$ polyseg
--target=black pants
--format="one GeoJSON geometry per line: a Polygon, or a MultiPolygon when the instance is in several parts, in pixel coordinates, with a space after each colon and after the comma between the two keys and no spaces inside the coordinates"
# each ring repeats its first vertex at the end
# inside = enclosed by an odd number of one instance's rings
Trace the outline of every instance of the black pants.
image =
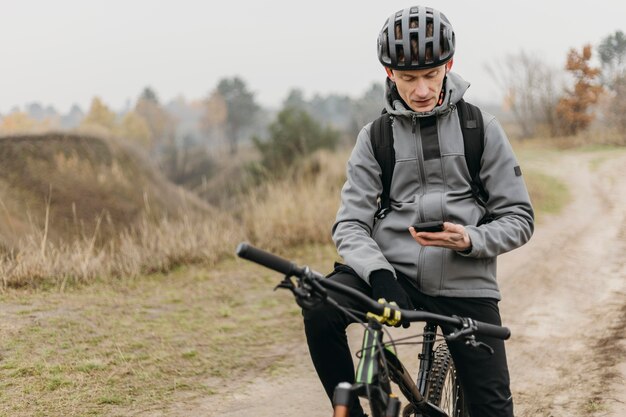
{"type": "MultiPolygon", "coordinates": [[[[485,337],[476,337],[494,349],[494,355],[490,355],[485,351],[468,347],[461,342],[447,343],[457,370],[460,382],[469,404],[471,417],[513,417],[513,404],[509,387],[509,377],[503,340],[485,337]]],[[[341,382],[354,382],[355,372],[347,341],[346,328],[352,321],[342,312],[330,305],[322,304],[310,310],[303,310],[306,337],[313,363],[326,392],[331,400],[336,385],[341,382]]],[[[407,277],[398,273],[398,281],[409,295],[415,307],[438,314],[462,316],[493,324],[501,324],[497,300],[485,298],[467,298],[433,297],[423,294],[410,284],[407,277]]],[[[371,289],[362,279],[348,272],[339,272],[329,278],[358,289],[371,297],[371,289]]],[[[359,309],[359,305],[344,295],[330,291],[330,295],[342,305],[359,309]]],[[[357,401],[351,409],[351,417],[358,417],[364,414],[357,401]]]]}

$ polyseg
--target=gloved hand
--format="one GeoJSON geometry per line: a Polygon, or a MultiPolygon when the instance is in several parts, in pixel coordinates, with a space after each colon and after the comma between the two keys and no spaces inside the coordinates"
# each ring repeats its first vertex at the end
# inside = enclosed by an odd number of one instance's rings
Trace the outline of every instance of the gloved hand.
{"type": "Polygon", "coordinates": [[[372,298],[376,300],[383,298],[389,303],[394,301],[401,309],[414,309],[414,308],[408,296],[404,290],[394,277],[392,271],[382,269],[374,271],[370,274],[370,283],[372,290],[372,298]]]}

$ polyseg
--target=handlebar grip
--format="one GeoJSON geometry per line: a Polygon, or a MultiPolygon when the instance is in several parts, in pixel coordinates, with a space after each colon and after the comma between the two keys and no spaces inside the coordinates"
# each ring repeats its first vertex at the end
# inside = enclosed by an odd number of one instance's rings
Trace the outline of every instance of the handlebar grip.
{"type": "Polygon", "coordinates": [[[252,246],[243,242],[237,246],[236,253],[239,257],[249,260],[286,275],[294,272],[298,269],[294,264],[287,260],[252,246]]]}
{"type": "Polygon", "coordinates": [[[474,322],[477,328],[474,334],[492,337],[500,339],[505,340],[509,339],[511,333],[509,328],[477,321],[474,322]]]}

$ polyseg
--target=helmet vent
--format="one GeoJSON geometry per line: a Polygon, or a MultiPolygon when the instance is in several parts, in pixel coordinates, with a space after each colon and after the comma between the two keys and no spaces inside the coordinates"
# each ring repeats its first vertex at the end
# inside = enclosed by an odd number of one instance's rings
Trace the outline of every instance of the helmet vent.
{"type": "Polygon", "coordinates": [[[378,39],[378,56],[381,63],[389,68],[406,70],[431,68],[444,64],[453,57],[455,45],[455,37],[453,29],[446,16],[434,9],[422,7],[412,7],[397,12],[390,16],[380,32],[378,39]]]}

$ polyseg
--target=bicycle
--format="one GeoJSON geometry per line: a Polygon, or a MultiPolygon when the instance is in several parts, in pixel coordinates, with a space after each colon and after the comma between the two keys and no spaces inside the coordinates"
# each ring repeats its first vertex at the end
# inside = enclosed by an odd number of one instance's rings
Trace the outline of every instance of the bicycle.
{"type": "Polygon", "coordinates": [[[445,316],[423,311],[405,310],[381,300],[377,302],[356,290],[328,279],[306,266],[299,266],[285,259],[242,242],[235,250],[238,256],[284,274],[284,279],[275,287],[291,290],[300,308],[310,308],[320,302],[329,303],[355,318],[365,328],[361,350],[357,354],[359,361],[356,370],[355,383],[340,383],[334,391],[334,417],[348,417],[350,404],[358,397],[368,400],[372,417],[399,417],[401,405],[399,397],[392,392],[390,381],[396,384],[408,403],[402,410],[402,417],[468,417],[469,413],[466,407],[462,390],[457,380],[454,365],[446,344],[436,337],[437,326],[451,326],[456,330],[442,337],[446,341],[464,340],[468,346],[492,352],[489,346],[475,339],[475,335],[489,336],[505,340],[511,336],[508,328],[455,316],[445,316]],[[421,345],[418,376],[415,382],[396,354],[396,346],[401,343],[405,345],[410,338],[422,338],[421,345]],[[383,342],[384,324],[395,326],[414,322],[425,322],[424,332],[411,337],[383,342]],[[328,295],[326,289],[337,291],[354,298],[366,307],[367,312],[354,312],[342,307],[328,295]],[[366,322],[355,316],[365,313],[366,322]]]}

